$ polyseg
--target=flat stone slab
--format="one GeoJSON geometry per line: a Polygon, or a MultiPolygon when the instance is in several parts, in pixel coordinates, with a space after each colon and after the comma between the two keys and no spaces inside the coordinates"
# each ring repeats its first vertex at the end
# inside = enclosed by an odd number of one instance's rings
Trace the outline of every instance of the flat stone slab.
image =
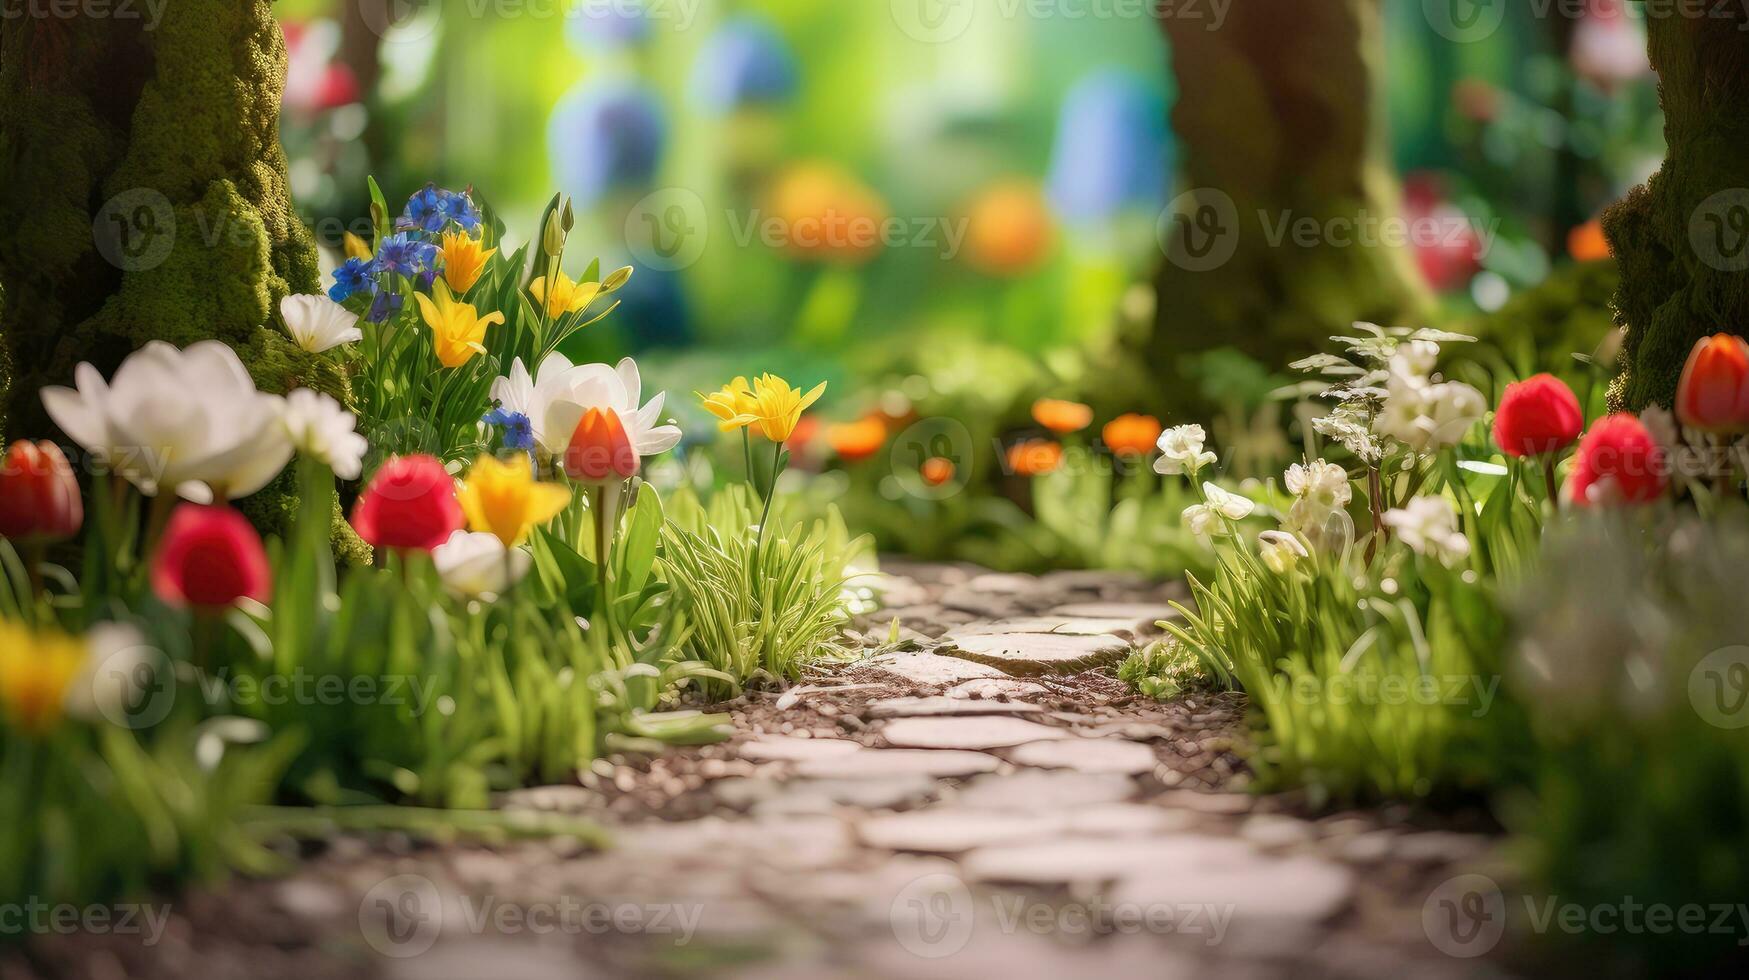
{"type": "Polygon", "coordinates": [[[1352,902],[1355,875],[1346,867],[1320,858],[1294,857],[1283,859],[1262,858],[1231,863],[1195,862],[1170,875],[1127,875],[1111,896],[1116,904],[1134,903],[1145,906],[1190,903],[1202,906],[1231,909],[1234,922],[1250,926],[1308,926],[1324,922],[1343,911],[1352,902]]]}
{"type": "Polygon", "coordinates": [[[920,749],[982,750],[1020,745],[1028,742],[1072,738],[1070,732],[1018,718],[999,716],[974,716],[970,717],[901,718],[888,722],[879,732],[880,737],[894,747],[920,749]]]}
{"type": "Polygon", "coordinates": [[[734,751],[742,758],[754,761],[797,761],[816,758],[826,758],[853,753],[863,747],[857,742],[842,739],[812,738],[775,735],[757,738],[734,747],[734,751]]]}
{"type": "Polygon", "coordinates": [[[963,682],[946,691],[946,696],[958,699],[1010,699],[1035,696],[1050,693],[1049,689],[1038,681],[1004,677],[980,678],[963,682]]]}
{"type": "Polygon", "coordinates": [[[931,853],[957,853],[985,846],[1048,837],[1063,830],[1066,822],[1057,817],[972,809],[931,809],[877,817],[861,821],[856,828],[857,835],[867,845],[892,850],[931,853]]]}
{"type": "Polygon", "coordinates": [[[1112,773],[1136,775],[1152,771],[1157,765],[1156,753],[1145,745],[1119,738],[1074,738],[1023,744],[1012,750],[1007,757],[1014,763],[1048,769],[1068,769],[1088,773],[1112,773]]]}
{"type": "Polygon", "coordinates": [[[1253,809],[1255,797],[1240,793],[1215,793],[1181,789],[1167,791],[1156,797],[1156,802],[1169,807],[1182,808],[1203,814],[1231,816],[1248,813],[1253,809]]]}
{"type": "Polygon", "coordinates": [[[998,634],[961,637],[937,648],[937,653],[992,667],[1012,676],[1037,676],[1077,673],[1086,670],[1115,665],[1126,657],[1132,649],[1132,643],[1113,635],[1088,636],[1048,633],[1031,634],[998,634]]]}
{"type": "Polygon", "coordinates": [[[1161,833],[1187,831],[1196,821],[1192,815],[1184,811],[1173,811],[1141,803],[1112,803],[1066,810],[1060,813],[1066,833],[1081,836],[1132,836],[1161,833]]]}
{"type": "Polygon", "coordinates": [[[1078,619],[1105,619],[1121,621],[1130,625],[1126,628],[1138,633],[1151,634],[1162,632],[1156,624],[1161,621],[1171,621],[1179,618],[1180,613],[1169,605],[1161,603],[1084,602],[1060,606],[1046,613],[1046,617],[1066,617],[1078,619]]]}
{"type": "Polygon", "coordinates": [[[780,784],[777,791],[766,795],[755,804],[752,812],[757,815],[814,815],[830,813],[842,806],[866,810],[884,810],[930,800],[940,789],[932,777],[924,774],[906,774],[871,778],[809,779],[780,784]]]}
{"type": "Polygon", "coordinates": [[[950,778],[994,772],[1003,763],[996,757],[983,752],[948,750],[896,749],[865,749],[857,753],[807,760],[795,764],[795,771],[800,777],[868,779],[907,775],[919,775],[938,778],[950,778]]]}
{"type": "MultiPolygon", "coordinates": [[[[967,880],[1043,885],[1111,881],[1135,875],[1139,880],[1178,877],[1199,869],[1220,869],[1258,860],[1247,844],[1228,838],[1186,834],[1167,838],[1144,840],[1087,837],[991,846],[969,852],[961,863],[967,880]]],[[[1184,900],[1204,905],[1208,900],[1187,892],[1184,900]]]]}
{"type": "Polygon", "coordinates": [[[952,641],[962,637],[1000,635],[1022,633],[1054,633],[1070,635],[1095,636],[1137,632],[1137,623],[1130,619],[1098,618],[1079,618],[1046,614],[1042,616],[991,622],[977,622],[954,627],[946,632],[943,638],[952,641]]]}
{"type": "Polygon", "coordinates": [[[1129,800],[1136,794],[1137,786],[1131,778],[1115,774],[1082,773],[1065,770],[1025,770],[1010,774],[980,775],[962,788],[955,799],[961,806],[993,810],[1014,810],[1032,812],[1095,806],[1129,800]]]}
{"type": "Polygon", "coordinates": [[[931,653],[896,653],[869,660],[869,665],[914,683],[930,685],[947,685],[980,678],[1001,678],[1004,674],[995,668],[960,658],[931,653]]]}
{"type": "Polygon", "coordinates": [[[869,718],[930,717],[1041,713],[1045,710],[1042,706],[1027,702],[960,698],[945,696],[895,698],[871,703],[865,712],[869,718]]]}

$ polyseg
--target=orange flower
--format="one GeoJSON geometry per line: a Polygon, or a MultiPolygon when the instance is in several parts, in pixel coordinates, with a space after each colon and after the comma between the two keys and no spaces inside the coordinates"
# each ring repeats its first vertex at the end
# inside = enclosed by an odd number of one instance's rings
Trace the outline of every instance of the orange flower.
{"type": "Polygon", "coordinates": [[[940,487],[953,480],[957,472],[954,463],[950,460],[943,457],[933,457],[924,461],[920,468],[920,475],[925,484],[932,487],[940,487]]]}
{"type": "Polygon", "coordinates": [[[1569,234],[1568,243],[1569,252],[1575,261],[1584,262],[1595,261],[1609,258],[1611,254],[1609,245],[1599,219],[1594,218],[1586,223],[1573,229],[1569,234]]]}
{"type": "Polygon", "coordinates": [[[1089,426],[1093,419],[1092,409],[1084,404],[1058,399],[1040,399],[1032,406],[1032,416],[1041,425],[1059,435],[1076,432],[1089,426]]]}
{"type": "Polygon", "coordinates": [[[888,434],[885,420],[879,414],[871,414],[853,423],[831,425],[826,430],[827,439],[834,453],[845,462],[859,462],[875,455],[885,443],[888,434]]]}
{"type": "Polygon", "coordinates": [[[1119,416],[1105,425],[1102,430],[1102,438],[1107,447],[1113,452],[1120,455],[1145,455],[1152,452],[1163,430],[1160,421],[1152,416],[1130,413],[1119,416]]]}
{"type": "Polygon", "coordinates": [[[564,459],[564,469],[572,479],[589,484],[605,484],[628,479],[637,474],[639,467],[639,458],[617,413],[611,409],[589,408],[574,433],[564,459]]]}
{"type": "Polygon", "coordinates": [[[1047,258],[1054,244],[1053,221],[1038,185],[1025,180],[1011,180],[993,185],[980,194],[969,207],[965,253],[968,262],[980,271],[993,276],[1014,277],[1033,271],[1047,258]]]}
{"type": "Polygon", "coordinates": [[[1740,433],[1749,430],[1749,344],[1735,335],[1721,333],[1702,339],[1695,344],[1681,374],[1676,392],[1675,411],[1678,419],[1686,426],[1714,433],[1740,433]]]}
{"type": "Polygon", "coordinates": [[[1063,459],[1063,450],[1060,444],[1048,440],[1036,439],[1023,441],[1012,445],[1007,452],[1007,461],[1010,471],[1020,476],[1034,477],[1051,473],[1060,467],[1063,459]]]}
{"type": "Polygon", "coordinates": [[[794,165],[777,178],[770,190],[767,203],[781,233],[770,244],[781,244],[793,257],[855,265],[873,258],[884,246],[882,231],[890,216],[886,203],[854,175],[832,163],[806,162],[794,165]]]}

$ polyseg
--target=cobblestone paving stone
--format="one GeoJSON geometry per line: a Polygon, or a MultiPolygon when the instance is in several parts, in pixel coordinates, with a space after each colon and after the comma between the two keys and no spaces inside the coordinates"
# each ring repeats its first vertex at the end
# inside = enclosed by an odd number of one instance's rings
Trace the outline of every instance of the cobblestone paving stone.
{"type": "Polygon", "coordinates": [[[888,606],[857,625],[874,648],[888,642],[896,616],[909,648],[822,670],[788,692],[752,692],[729,704],[737,734],[726,744],[601,760],[575,784],[509,792],[501,805],[592,816],[613,832],[614,846],[596,853],[571,840],[435,847],[392,834],[341,838],[312,849],[289,878],[235,883],[171,900],[165,936],[153,946],[125,936],[44,936],[0,960],[2,977],[368,978],[567,980],[600,976],[855,977],[1107,977],[1500,976],[1501,966],[1441,955],[1423,923],[1423,902],[1438,883],[1464,871],[1497,868],[1497,840],[1449,816],[1437,828],[1399,808],[1317,815],[1295,798],[1252,796],[1241,756],[1243,698],[1203,691],[1164,705],[1135,697],[1108,669],[1134,642],[1147,642],[1175,591],[1125,576],[1073,571],[1029,578],[954,566],[889,564],[888,606]],[[963,643],[1002,637],[979,650],[1023,650],[1006,671],[1001,656],[964,659],[963,643]],[[1027,657],[1068,637],[1096,659],[1027,657]]]}

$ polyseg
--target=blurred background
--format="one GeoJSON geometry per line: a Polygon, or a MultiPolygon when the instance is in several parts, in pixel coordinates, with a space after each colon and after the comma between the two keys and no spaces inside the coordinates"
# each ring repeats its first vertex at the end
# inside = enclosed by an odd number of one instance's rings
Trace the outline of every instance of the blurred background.
{"type": "MultiPolygon", "coordinates": [[[[712,434],[687,394],[760,370],[832,384],[822,414],[838,426],[820,453],[852,461],[887,447],[863,421],[878,417],[888,438],[922,417],[954,416],[975,443],[1024,437],[1036,397],[1090,401],[1104,418],[1134,409],[1172,420],[1191,396],[1224,409],[1217,425],[1244,429],[1282,386],[1285,357],[1221,337],[1249,332],[1254,316],[1225,302],[1257,288],[1319,338],[1374,309],[1333,270],[1305,289],[1238,260],[1232,280],[1205,279],[1214,302],[1170,276],[1174,229],[1188,193],[1230,164],[1242,183],[1253,144],[1274,137],[1291,171],[1298,126],[1359,135],[1350,160],[1307,153],[1306,175],[1273,173],[1267,195],[1224,187],[1243,207],[1277,205],[1285,218],[1307,208],[1297,193],[1331,167],[1348,167],[1360,205],[1438,229],[1395,248],[1405,280],[1380,312],[1500,338],[1524,369],[1605,343],[1614,271],[1595,216],[1655,169],[1663,154],[1661,122],[1637,4],[1589,0],[1564,17],[1527,5],[1411,0],[1325,0],[1317,4],[1176,0],[280,0],[291,60],[283,127],[295,200],[333,263],[368,207],[365,175],[375,175],[393,204],[426,183],[472,189],[525,238],[555,190],[572,195],[580,218],[566,265],[636,266],[621,309],[579,339],[575,358],[637,356],[692,432],[712,434]]],[[[874,479],[872,492],[896,500],[904,488],[874,479]]]]}

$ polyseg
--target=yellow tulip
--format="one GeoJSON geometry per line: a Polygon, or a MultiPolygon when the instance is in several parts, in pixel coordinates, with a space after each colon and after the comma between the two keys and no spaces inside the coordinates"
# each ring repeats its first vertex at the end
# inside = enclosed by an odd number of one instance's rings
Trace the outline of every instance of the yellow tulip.
{"type": "Polygon", "coordinates": [[[359,236],[351,232],[343,232],[343,243],[345,255],[349,258],[358,258],[367,262],[371,260],[374,253],[368,244],[359,236]]]}
{"type": "Polygon", "coordinates": [[[506,462],[484,454],[475,461],[457,492],[457,498],[473,531],[494,534],[508,548],[514,548],[523,542],[534,527],[545,524],[561,512],[571,502],[571,492],[561,484],[536,482],[527,458],[521,456],[506,462]]]}
{"type": "Polygon", "coordinates": [[[750,425],[758,420],[757,409],[758,405],[746,377],[738,376],[718,391],[709,394],[695,393],[701,400],[705,409],[718,419],[720,431],[727,432],[750,425]]]}
{"type": "Polygon", "coordinates": [[[439,286],[434,289],[434,297],[415,294],[425,322],[433,331],[434,347],[440,362],[446,368],[460,367],[477,354],[486,352],[483,342],[487,326],[505,323],[504,315],[495,312],[481,318],[473,305],[458,302],[445,288],[439,286]]]}
{"type": "Polygon", "coordinates": [[[787,441],[793,433],[804,411],[818,400],[826,388],[826,382],[821,383],[805,394],[774,375],[766,374],[757,379],[753,384],[754,415],[762,434],[770,441],[780,443],[787,441]]]}
{"type": "Polygon", "coordinates": [[[576,283],[561,271],[557,274],[554,287],[549,294],[545,277],[536,278],[530,285],[529,290],[537,303],[545,303],[548,317],[555,319],[565,314],[580,312],[592,302],[600,291],[602,284],[594,282],[576,283]]]}
{"type": "Polygon", "coordinates": [[[7,721],[30,734],[42,734],[54,728],[63,716],[68,690],[83,669],[87,655],[86,645],[81,641],[53,631],[34,632],[16,623],[0,621],[0,706],[7,721]]]}
{"type": "Polygon", "coordinates": [[[458,295],[464,294],[476,284],[485,270],[486,262],[498,249],[483,249],[483,241],[460,231],[445,234],[442,238],[441,254],[444,261],[444,279],[458,295]]]}

